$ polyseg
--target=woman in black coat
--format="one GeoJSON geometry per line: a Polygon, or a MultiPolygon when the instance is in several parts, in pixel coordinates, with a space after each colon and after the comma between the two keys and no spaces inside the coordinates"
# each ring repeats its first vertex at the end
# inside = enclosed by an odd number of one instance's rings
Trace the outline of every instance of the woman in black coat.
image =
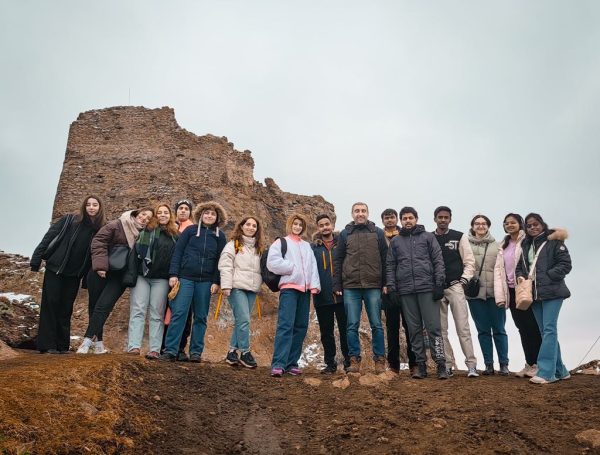
{"type": "Polygon", "coordinates": [[[77,215],[67,214],[52,225],[35,250],[30,261],[31,271],[39,271],[43,260],[45,260],[45,271],[43,283],[37,346],[40,353],[65,353],[69,351],[70,343],[70,322],[74,303],[82,279],[87,273],[91,265],[90,246],[92,238],[99,229],[105,223],[104,210],[101,200],[96,196],[88,196],[84,200],[77,215]]]}

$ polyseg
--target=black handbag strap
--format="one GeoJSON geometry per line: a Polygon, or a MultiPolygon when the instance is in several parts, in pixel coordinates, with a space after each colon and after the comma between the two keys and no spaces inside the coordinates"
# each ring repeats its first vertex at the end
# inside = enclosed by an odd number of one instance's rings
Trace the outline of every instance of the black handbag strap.
{"type": "Polygon", "coordinates": [[[478,279],[480,278],[482,271],[485,259],[487,252],[487,248],[488,250],[489,243],[486,243],[485,247],[484,252],[483,258],[481,263],[478,275],[478,279]]]}

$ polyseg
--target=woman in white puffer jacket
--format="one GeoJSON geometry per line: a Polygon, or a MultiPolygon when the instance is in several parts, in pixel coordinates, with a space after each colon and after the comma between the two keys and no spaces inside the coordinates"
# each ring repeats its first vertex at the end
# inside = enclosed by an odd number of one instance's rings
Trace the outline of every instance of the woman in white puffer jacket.
{"type": "Polygon", "coordinates": [[[250,316],[254,307],[262,282],[260,267],[260,259],[263,249],[262,224],[257,217],[246,216],[236,226],[230,241],[226,245],[221,254],[218,265],[221,276],[221,286],[223,295],[227,297],[232,308],[235,321],[230,343],[230,348],[226,357],[226,362],[233,366],[240,364],[248,368],[256,368],[257,364],[250,351],[250,316]]]}

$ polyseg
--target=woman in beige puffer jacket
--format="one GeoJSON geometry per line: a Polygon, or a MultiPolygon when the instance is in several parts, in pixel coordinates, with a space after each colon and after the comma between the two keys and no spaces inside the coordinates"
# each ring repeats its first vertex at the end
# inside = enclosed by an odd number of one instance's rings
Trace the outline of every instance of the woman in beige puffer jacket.
{"type": "Polygon", "coordinates": [[[486,368],[482,374],[487,375],[494,375],[494,368],[493,348],[495,344],[500,366],[499,374],[508,375],[508,339],[505,329],[506,311],[504,306],[497,306],[494,297],[494,270],[498,253],[498,245],[489,232],[491,222],[486,215],[476,215],[471,222],[471,228],[469,232],[469,241],[476,260],[476,271],[474,277],[478,276],[481,269],[480,282],[480,290],[477,297],[468,299],[469,307],[478,332],[478,337],[486,368]]]}
{"type": "Polygon", "coordinates": [[[224,248],[219,259],[218,267],[220,272],[222,292],[228,299],[233,311],[235,321],[226,362],[234,367],[239,364],[248,368],[256,368],[257,364],[250,351],[250,319],[262,281],[260,266],[260,260],[263,249],[263,244],[261,222],[255,217],[244,217],[236,226],[231,239],[224,248]]]}

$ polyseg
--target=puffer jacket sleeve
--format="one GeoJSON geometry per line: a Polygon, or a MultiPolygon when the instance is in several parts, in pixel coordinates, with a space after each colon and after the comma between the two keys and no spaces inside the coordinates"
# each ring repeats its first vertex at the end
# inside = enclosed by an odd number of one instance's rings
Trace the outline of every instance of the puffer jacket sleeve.
{"type": "Polygon", "coordinates": [[[435,286],[444,288],[445,278],[445,269],[442,251],[440,246],[438,242],[432,233],[428,238],[430,253],[432,259],[434,271],[434,280],[435,286]]]}
{"type": "MultiPolygon", "coordinates": [[[[268,252],[267,261],[267,267],[272,273],[283,276],[292,275],[294,266],[293,262],[289,260],[282,257],[281,250],[281,242],[278,238],[270,247],[268,252]]],[[[311,251],[311,255],[314,256],[311,251]]]]}
{"type": "Polygon", "coordinates": [[[194,224],[185,229],[179,236],[176,243],[171,260],[169,271],[169,277],[178,277],[180,272],[181,264],[185,250],[188,244],[190,238],[195,231],[194,224]]]}
{"type": "Polygon", "coordinates": [[[221,284],[222,289],[233,289],[233,281],[235,254],[235,246],[234,241],[229,241],[225,246],[221,254],[219,259],[218,268],[220,272],[221,284]]]}
{"type": "Polygon", "coordinates": [[[39,271],[42,261],[42,256],[46,250],[51,241],[59,234],[67,220],[68,216],[69,215],[65,215],[56,222],[57,223],[52,224],[33,253],[30,262],[30,266],[33,271],[39,271]]]}
{"type": "Polygon", "coordinates": [[[466,279],[467,281],[473,278],[476,269],[475,262],[475,257],[472,250],[470,243],[467,236],[463,234],[459,242],[459,253],[462,259],[463,263],[463,273],[461,277],[466,279]]]}
{"type": "Polygon", "coordinates": [[[504,265],[503,252],[501,245],[500,244],[498,251],[494,268],[494,296],[495,300],[498,305],[502,303],[507,309],[509,304],[509,298],[506,292],[507,285],[506,280],[506,274],[504,265]]]}
{"type": "Polygon", "coordinates": [[[108,223],[99,230],[93,238],[91,244],[92,269],[96,272],[101,271],[109,271],[108,251],[114,240],[115,232],[118,227],[119,220],[115,220],[108,223]]]}
{"type": "Polygon", "coordinates": [[[388,288],[388,292],[395,292],[397,291],[395,278],[397,261],[395,243],[396,237],[390,243],[387,254],[385,263],[386,279],[384,282],[388,288]]]}
{"type": "Polygon", "coordinates": [[[318,291],[316,293],[320,292],[321,288],[320,280],[318,270],[317,262],[314,254],[310,246],[307,242],[305,245],[306,247],[305,249],[307,254],[310,270],[310,280],[309,289],[318,291]]]}
{"type": "Polygon", "coordinates": [[[336,247],[333,252],[334,271],[333,282],[333,292],[341,292],[343,287],[342,278],[342,268],[344,260],[346,256],[347,231],[344,229],[340,234],[338,242],[336,247]]]}
{"type": "Polygon", "coordinates": [[[571,258],[568,250],[564,242],[557,240],[552,240],[552,255],[549,259],[552,261],[551,265],[546,272],[549,277],[554,281],[559,281],[563,280],[572,268],[571,258]]]}

